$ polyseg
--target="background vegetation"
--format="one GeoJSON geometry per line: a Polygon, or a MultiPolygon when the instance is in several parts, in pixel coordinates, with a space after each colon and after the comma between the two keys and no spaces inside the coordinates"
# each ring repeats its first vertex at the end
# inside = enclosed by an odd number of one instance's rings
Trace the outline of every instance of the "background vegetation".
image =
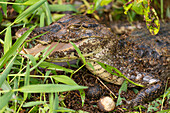
{"type": "MultiPolygon", "coordinates": [[[[137,0],[129,2],[125,0],[82,0],[83,1],[77,0],[37,0],[0,0],[0,6],[1,10],[0,15],[0,36],[0,49],[1,47],[0,54],[0,85],[1,89],[0,94],[0,112],[57,112],[77,112],[74,110],[66,108],[63,99],[60,97],[64,97],[62,92],[74,90],[79,90],[83,105],[85,97],[85,93],[83,89],[85,89],[88,87],[81,86],[74,82],[71,78],[81,67],[76,70],[69,69],[56,65],[44,61],[46,58],[54,48],[51,49],[47,54],[42,57],[37,54],[36,56],[28,55],[23,56],[20,52],[25,43],[26,39],[33,29],[37,26],[42,27],[48,25],[56,21],[62,17],[67,13],[72,14],[87,14],[87,15],[95,18],[99,21],[105,20],[108,21],[114,21],[119,20],[131,22],[135,20],[139,20],[144,18],[144,15],[147,23],[148,29],[155,32],[153,34],[157,33],[159,29],[159,19],[167,21],[166,20],[170,18],[170,7],[168,4],[168,0],[159,0],[161,1],[156,0],[152,2],[148,0],[137,0]],[[31,27],[26,33],[16,40],[12,40],[12,37],[15,36],[15,32],[22,27],[31,27]],[[64,71],[66,75],[58,75],[55,70],[64,71]],[[38,67],[44,68],[48,68],[47,72],[42,72],[38,67]],[[158,27],[152,27],[154,23],[158,27]],[[70,77],[66,76],[67,73],[69,73],[70,77]],[[152,18],[146,18],[150,16],[152,18]]],[[[170,98],[170,91],[168,91],[164,95],[163,101],[162,99],[161,101],[163,107],[164,98],[170,98]]],[[[49,47],[43,51],[44,54],[49,47]]],[[[155,109],[157,105],[151,107],[155,109]]]]}

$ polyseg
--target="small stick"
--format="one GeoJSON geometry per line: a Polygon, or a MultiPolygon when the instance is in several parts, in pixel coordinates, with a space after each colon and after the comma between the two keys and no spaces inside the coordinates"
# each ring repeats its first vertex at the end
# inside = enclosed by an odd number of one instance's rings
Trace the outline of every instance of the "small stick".
{"type": "Polygon", "coordinates": [[[112,95],[116,98],[118,97],[105,85],[99,78],[98,76],[97,78],[104,87],[108,90],[109,90],[112,95]]]}

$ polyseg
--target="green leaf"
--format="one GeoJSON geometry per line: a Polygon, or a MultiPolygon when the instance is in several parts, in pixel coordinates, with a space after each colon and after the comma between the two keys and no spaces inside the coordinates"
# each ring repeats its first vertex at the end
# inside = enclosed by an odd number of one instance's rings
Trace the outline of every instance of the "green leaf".
{"type": "Polygon", "coordinates": [[[57,93],[55,93],[55,99],[53,105],[53,109],[56,110],[52,113],[58,113],[56,111],[59,107],[59,98],[57,93]]]}
{"type": "Polygon", "coordinates": [[[13,91],[9,91],[11,92],[6,93],[2,96],[0,98],[0,110],[5,106],[9,103],[8,102],[11,98],[13,94],[13,91]]]}
{"type": "Polygon", "coordinates": [[[46,15],[47,25],[50,25],[52,22],[52,16],[50,11],[48,2],[46,2],[44,3],[42,8],[44,9],[46,15]]]}
{"type": "Polygon", "coordinates": [[[85,58],[82,54],[80,50],[74,43],[70,41],[70,42],[74,48],[77,52],[79,56],[83,61],[84,64],[86,64],[86,62],[85,58]]]}
{"type": "Polygon", "coordinates": [[[12,44],[12,40],[11,31],[11,27],[9,26],[6,31],[4,45],[4,54],[8,51],[12,44]]]}
{"type": "Polygon", "coordinates": [[[157,113],[169,113],[170,109],[166,109],[168,110],[164,110],[156,112],[157,113]]]}
{"type": "Polygon", "coordinates": [[[18,39],[13,45],[7,52],[6,55],[5,53],[3,57],[1,57],[0,62],[0,68],[4,67],[3,66],[9,59],[12,55],[15,55],[17,50],[25,40],[35,27],[36,26],[33,27],[28,30],[19,38],[18,39]]]}
{"type": "MultiPolygon", "coordinates": [[[[30,81],[30,66],[28,61],[27,64],[27,65],[25,77],[24,86],[28,86],[30,81]]],[[[28,95],[28,93],[24,93],[24,99],[25,101],[28,95]]]]}
{"type": "MultiPolygon", "coordinates": [[[[70,85],[79,85],[69,77],[65,75],[56,75],[58,76],[53,76],[53,78],[59,82],[64,83],[70,85]]],[[[85,97],[85,91],[81,89],[79,89],[80,94],[82,102],[82,107],[84,105],[85,97]]]]}
{"type": "Polygon", "coordinates": [[[102,6],[107,5],[111,2],[113,1],[111,0],[102,0],[100,4],[102,6]]]}
{"type": "Polygon", "coordinates": [[[169,87],[166,92],[165,95],[165,97],[168,97],[168,94],[170,97],[170,87],[169,87]]]}
{"type": "Polygon", "coordinates": [[[52,19],[53,17],[54,21],[56,21],[63,17],[64,16],[66,15],[64,14],[58,14],[54,13],[53,15],[52,13],[52,19]]]}
{"type": "MultiPolygon", "coordinates": [[[[8,90],[12,90],[12,89],[7,81],[5,80],[1,86],[1,88],[3,91],[8,90]]],[[[14,97],[12,98],[15,98],[15,94],[14,97]]],[[[13,84],[15,85],[15,83],[13,84]]],[[[9,75],[9,74],[8,73],[8,75],[9,75]]],[[[2,79],[2,81],[3,81],[3,80],[2,79]]],[[[14,87],[15,87],[16,86],[14,86],[14,87]]]]}
{"type": "Polygon", "coordinates": [[[116,106],[121,105],[120,101],[121,102],[123,100],[125,100],[125,98],[122,98],[120,95],[122,91],[123,91],[127,92],[127,88],[128,82],[125,80],[121,86],[121,88],[119,90],[119,94],[116,104],[116,106]]]}
{"type": "Polygon", "coordinates": [[[101,1],[106,1],[104,0],[94,0],[95,5],[94,6],[94,10],[96,10],[100,5],[101,1]]]}
{"type": "Polygon", "coordinates": [[[70,69],[68,69],[64,67],[51,63],[47,62],[43,61],[45,62],[41,62],[39,65],[39,67],[44,68],[51,69],[52,70],[56,70],[65,71],[71,73],[75,72],[74,71],[70,69]]]}
{"type": "Polygon", "coordinates": [[[63,5],[53,4],[54,5],[49,5],[50,11],[54,11],[52,12],[56,11],[58,12],[65,11],[70,11],[79,12],[77,10],[73,5],[69,4],[65,5],[67,4],[63,5]]]}
{"type": "Polygon", "coordinates": [[[38,8],[45,2],[47,1],[45,0],[41,0],[37,2],[31,6],[19,15],[14,21],[14,23],[19,23],[20,22],[34,11],[38,8]]]}
{"type": "Polygon", "coordinates": [[[97,61],[98,64],[107,71],[113,75],[115,75],[119,77],[123,77],[124,75],[119,72],[116,68],[103,63],[97,61]],[[114,73],[114,71],[118,72],[119,73],[121,74],[114,73]]]}
{"type": "Polygon", "coordinates": [[[104,1],[102,0],[96,0],[92,1],[96,4],[92,5],[88,5],[90,4],[85,0],[83,0],[88,8],[87,7],[88,11],[87,9],[87,14],[92,14],[100,5],[101,1],[104,1]],[[86,1],[86,2],[85,3],[85,1],[86,1]]]}
{"type": "MultiPolygon", "coordinates": [[[[27,6],[21,5],[17,5],[13,4],[12,6],[16,12],[21,13],[24,11],[27,6]]],[[[15,3],[22,3],[26,0],[15,0],[15,3]]]]}
{"type": "Polygon", "coordinates": [[[36,64],[37,64],[35,59],[34,56],[33,56],[30,54],[23,54],[26,56],[30,59],[34,67],[36,64]]]}
{"type": "Polygon", "coordinates": [[[135,88],[132,88],[132,89],[136,95],[139,91],[135,88]]]}
{"type": "Polygon", "coordinates": [[[54,109],[53,108],[54,100],[54,96],[52,92],[49,96],[49,113],[52,113],[54,109]]]}
{"type": "MultiPolygon", "coordinates": [[[[23,54],[26,56],[31,60],[33,66],[36,66],[37,65],[36,61],[36,57],[32,56],[34,55],[28,54],[23,54]]],[[[38,69],[36,68],[37,73],[38,71],[38,69]]]]}
{"type": "Polygon", "coordinates": [[[106,71],[108,71],[110,74],[112,74],[112,75],[116,75],[116,76],[121,77],[127,80],[129,82],[137,86],[144,87],[143,85],[140,84],[138,84],[129,79],[121,73],[117,68],[108,65],[109,65],[102,63],[101,62],[97,61],[98,64],[101,65],[102,68],[104,68],[106,71]],[[114,72],[114,71],[116,71],[114,72]],[[115,73],[116,72],[116,73],[115,73]]]}
{"type": "Polygon", "coordinates": [[[65,75],[57,75],[52,77],[59,82],[69,85],[79,85],[69,77],[65,75]]]}
{"type": "Polygon", "coordinates": [[[87,62],[87,65],[94,70],[95,70],[94,66],[89,62],[87,62]]]}
{"type": "MultiPolygon", "coordinates": [[[[0,4],[0,6],[1,6],[6,17],[7,17],[7,4],[0,4]]],[[[7,0],[0,0],[2,2],[7,2],[7,0]]]]}
{"type": "Polygon", "coordinates": [[[93,5],[91,5],[90,9],[87,10],[87,14],[92,14],[95,10],[93,7],[93,5]]]}
{"type": "Polygon", "coordinates": [[[80,95],[81,96],[82,106],[84,105],[85,99],[85,91],[83,89],[79,89],[80,95]]]}
{"type": "Polygon", "coordinates": [[[78,85],[74,86],[61,84],[36,84],[38,85],[33,85],[25,86],[19,89],[19,91],[23,92],[32,93],[41,93],[45,92],[43,93],[58,92],[70,91],[72,90],[85,89],[89,87],[81,86],[76,86],[78,85]]]}
{"type": "MultiPolygon", "coordinates": [[[[58,109],[54,111],[56,111],[58,113],[58,112],[62,112],[73,113],[71,112],[76,113],[76,111],[74,110],[62,107],[58,107],[58,109]]],[[[79,112],[78,111],[78,113],[79,113],[79,112]]],[[[85,111],[85,113],[86,113],[86,112],[85,111]]]]}
{"type": "Polygon", "coordinates": [[[129,2],[123,5],[125,12],[124,10],[124,14],[128,14],[127,13],[132,6],[132,1],[129,2]]]}
{"type": "Polygon", "coordinates": [[[43,11],[40,16],[40,27],[44,27],[45,14],[43,11]]]}
{"type": "Polygon", "coordinates": [[[45,75],[44,84],[50,74],[51,72],[51,70],[47,71],[46,71],[45,75]]]}
{"type": "Polygon", "coordinates": [[[2,74],[1,76],[0,74],[0,87],[1,87],[3,83],[6,79],[13,65],[13,63],[16,57],[16,54],[10,61],[5,69],[2,74]]]}
{"type": "Polygon", "coordinates": [[[146,22],[147,27],[152,35],[156,35],[159,31],[160,27],[160,24],[159,19],[156,12],[154,8],[151,7],[150,9],[150,5],[149,7],[148,3],[150,1],[146,0],[138,0],[140,1],[134,0],[136,1],[132,0],[130,1],[123,6],[125,10],[125,12],[123,13],[127,14],[127,12],[131,7],[133,11],[134,10],[137,14],[144,15],[144,18],[146,22]]]}
{"type": "Polygon", "coordinates": [[[3,16],[1,12],[0,13],[0,22],[2,22],[3,16]]]}
{"type": "Polygon", "coordinates": [[[41,0],[29,0],[25,2],[24,1],[23,5],[32,5],[38,2],[39,1],[41,0]]]}
{"type": "Polygon", "coordinates": [[[132,6],[132,10],[133,10],[138,14],[143,15],[143,11],[144,7],[143,6],[143,1],[142,3],[137,1],[138,0],[135,0],[132,6]]]}
{"type": "Polygon", "coordinates": [[[23,105],[23,107],[30,107],[42,104],[45,104],[47,102],[43,101],[31,101],[33,102],[28,102],[23,105]]]}
{"type": "Polygon", "coordinates": [[[38,65],[40,65],[47,58],[47,56],[49,56],[51,52],[56,48],[57,44],[51,49],[48,52],[47,51],[50,48],[50,46],[47,47],[47,48],[45,48],[46,51],[43,54],[46,53],[45,56],[43,56],[43,58],[34,67],[31,68],[30,71],[34,70],[35,68],[37,68],[38,65]],[[46,52],[47,52],[47,53],[46,52]]]}
{"type": "Polygon", "coordinates": [[[149,7],[145,9],[144,10],[144,15],[147,27],[152,35],[156,35],[159,31],[160,27],[159,17],[158,17],[156,12],[155,9],[149,7]]]}

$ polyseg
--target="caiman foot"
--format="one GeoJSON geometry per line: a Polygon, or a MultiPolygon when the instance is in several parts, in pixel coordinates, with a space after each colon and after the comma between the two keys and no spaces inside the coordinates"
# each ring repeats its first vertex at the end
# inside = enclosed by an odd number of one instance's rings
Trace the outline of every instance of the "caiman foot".
{"type": "Polygon", "coordinates": [[[136,106],[145,104],[147,102],[152,101],[157,98],[164,93],[165,87],[165,82],[160,82],[162,83],[157,83],[149,86],[143,89],[139,92],[138,93],[136,97],[130,101],[126,101],[127,103],[128,104],[129,104],[128,108],[131,108],[136,106]]]}

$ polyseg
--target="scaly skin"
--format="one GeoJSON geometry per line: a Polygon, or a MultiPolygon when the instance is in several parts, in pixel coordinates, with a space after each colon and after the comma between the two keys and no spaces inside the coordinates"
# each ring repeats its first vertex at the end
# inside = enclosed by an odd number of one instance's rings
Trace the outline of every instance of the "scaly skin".
{"type": "MultiPolygon", "coordinates": [[[[53,51],[49,58],[56,61],[60,58],[65,58],[65,60],[59,60],[64,61],[75,59],[79,57],[77,53],[74,48],[69,46],[69,40],[73,41],[78,46],[82,53],[85,57],[87,61],[91,62],[95,69],[95,71],[87,65],[86,67],[94,74],[95,74],[104,80],[116,84],[121,85],[124,79],[110,74],[99,65],[95,62],[96,60],[109,65],[115,67],[119,70],[128,78],[133,81],[146,87],[141,90],[134,99],[128,102],[131,106],[135,106],[142,103],[153,100],[163,93],[166,79],[170,76],[168,70],[170,70],[170,64],[169,66],[170,56],[170,23],[165,26],[161,26],[161,30],[157,36],[152,36],[145,30],[137,30],[132,32],[130,36],[126,36],[116,37],[106,26],[99,24],[96,20],[88,18],[87,16],[73,15],[67,15],[49,26],[34,29],[28,38],[29,39],[42,33],[49,31],[48,33],[35,40],[40,44],[48,44],[59,41],[66,46],[64,49],[59,48],[58,50],[53,51]]],[[[20,29],[16,34],[17,36],[21,36],[27,29],[20,29]]],[[[35,50],[37,46],[33,45],[35,50]]],[[[130,87],[135,85],[129,84],[130,87]]]]}

